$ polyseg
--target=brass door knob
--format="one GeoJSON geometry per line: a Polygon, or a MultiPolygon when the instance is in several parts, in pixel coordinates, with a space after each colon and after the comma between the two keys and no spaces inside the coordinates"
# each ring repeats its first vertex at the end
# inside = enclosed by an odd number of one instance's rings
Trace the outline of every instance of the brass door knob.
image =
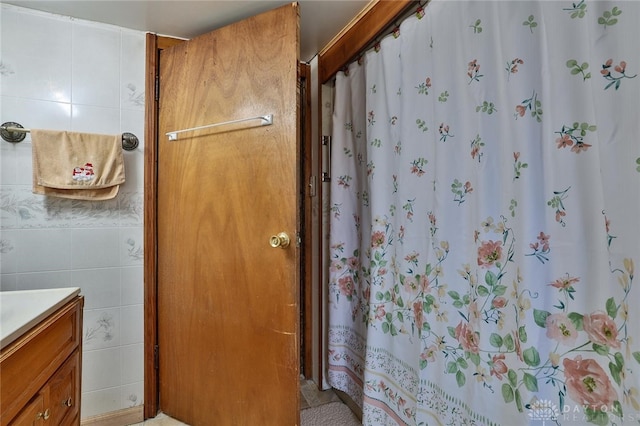
{"type": "Polygon", "coordinates": [[[64,400],[62,404],[65,406],[70,407],[72,407],[73,403],[72,402],[72,397],[67,398],[69,399],[64,400]]]}
{"type": "Polygon", "coordinates": [[[50,414],[50,410],[48,409],[47,409],[43,412],[41,412],[37,413],[36,418],[36,419],[40,419],[41,418],[45,420],[46,420],[49,418],[50,414]]]}
{"type": "Polygon", "coordinates": [[[280,248],[284,249],[290,245],[290,240],[289,236],[285,232],[281,232],[280,234],[274,235],[270,237],[270,243],[271,247],[276,248],[280,248]]]}

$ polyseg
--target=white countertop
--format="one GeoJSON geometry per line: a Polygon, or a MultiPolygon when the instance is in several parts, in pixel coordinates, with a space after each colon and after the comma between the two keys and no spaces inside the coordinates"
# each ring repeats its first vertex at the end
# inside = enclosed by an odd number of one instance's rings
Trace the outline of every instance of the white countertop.
{"type": "Polygon", "coordinates": [[[0,292],[0,349],[5,347],[66,303],[75,297],[80,293],[80,288],[74,287],[64,288],[16,291],[4,291],[0,292]]]}

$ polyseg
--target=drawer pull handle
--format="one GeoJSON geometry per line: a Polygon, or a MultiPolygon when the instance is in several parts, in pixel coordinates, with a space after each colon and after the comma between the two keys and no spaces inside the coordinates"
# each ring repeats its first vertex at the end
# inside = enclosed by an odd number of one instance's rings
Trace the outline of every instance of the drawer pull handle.
{"type": "Polygon", "coordinates": [[[36,419],[42,418],[42,419],[46,420],[49,418],[50,414],[50,413],[49,409],[47,409],[43,412],[41,412],[36,415],[36,419]]]}
{"type": "Polygon", "coordinates": [[[69,398],[64,401],[63,400],[63,405],[68,407],[72,407],[73,403],[72,402],[72,397],[69,397],[69,398]]]}

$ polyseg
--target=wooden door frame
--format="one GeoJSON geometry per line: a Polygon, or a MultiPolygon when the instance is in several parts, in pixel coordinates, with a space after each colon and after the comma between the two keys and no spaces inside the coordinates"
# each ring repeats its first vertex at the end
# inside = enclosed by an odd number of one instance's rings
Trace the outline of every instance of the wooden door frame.
{"type": "Polygon", "coordinates": [[[159,394],[157,352],[158,337],[157,316],[157,184],[158,100],[156,94],[156,88],[159,81],[159,55],[161,50],[182,42],[183,40],[146,33],[145,90],[145,130],[144,193],[144,341],[144,419],[155,417],[159,410],[159,394]]]}
{"type": "MultiPolygon", "coordinates": [[[[301,374],[308,379],[312,377],[312,351],[313,343],[312,302],[313,298],[312,291],[312,284],[313,264],[312,249],[313,245],[312,236],[313,220],[312,222],[313,195],[310,182],[312,177],[312,129],[311,86],[311,66],[300,61],[298,75],[300,107],[300,144],[301,148],[300,197],[302,217],[300,221],[301,227],[300,232],[301,242],[301,281],[301,326],[302,338],[301,345],[302,365],[301,374]]],[[[316,328],[322,324],[315,324],[316,328]]]]}
{"type": "MultiPolygon", "coordinates": [[[[146,33],[145,93],[145,125],[144,198],[144,378],[144,419],[155,417],[159,411],[158,351],[157,290],[158,275],[157,270],[157,220],[158,126],[158,98],[156,94],[159,80],[159,58],[161,50],[180,43],[186,40],[146,33]]],[[[309,65],[301,63],[299,67],[299,84],[305,84],[298,89],[308,94],[300,106],[305,113],[302,118],[301,137],[304,144],[300,178],[301,201],[304,217],[301,221],[302,252],[306,254],[298,267],[303,269],[303,274],[299,275],[303,281],[302,317],[304,342],[300,342],[303,349],[301,363],[305,364],[306,376],[310,377],[312,359],[311,350],[313,346],[312,337],[312,327],[321,324],[312,324],[311,293],[312,260],[311,253],[312,243],[309,232],[305,235],[305,230],[310,230],[312,206],[308,186],[304,182],[309,182],[311,171],[311,74],[309,65]]]]}

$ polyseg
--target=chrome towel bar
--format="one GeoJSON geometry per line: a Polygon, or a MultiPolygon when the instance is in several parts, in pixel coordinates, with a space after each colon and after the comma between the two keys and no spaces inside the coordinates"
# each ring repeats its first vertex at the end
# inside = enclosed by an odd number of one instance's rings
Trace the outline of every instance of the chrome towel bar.
{"type": "MultiPolygon", "coordinates": [[[[0,127],[0,137],[7,142],[14,143],[18,143],[24,140],[26,136],[26,132],[30,134],[31,130],[25,128],[17,122],[5,122],[0,127]]],[[[137,136],[132,133],[126,132],[122,134],[122,148],[127,151],[133,151],[138,147],[139,143],[137,136]]]]}
{"type": "Polygon", "coordinates": [[[169,132],[165,133],[169,141],[174,141],[178,139],[178,134],[181,133],[198,130],[220,126],[225,125],[238,123],[247,121],[258,120],[262,120],[263,122],[260,126],[265,126],[273,124],[273,114],[266,115],[247,118],[228,121],[212,124],[195,127],[186,129],[169,132]]]}

